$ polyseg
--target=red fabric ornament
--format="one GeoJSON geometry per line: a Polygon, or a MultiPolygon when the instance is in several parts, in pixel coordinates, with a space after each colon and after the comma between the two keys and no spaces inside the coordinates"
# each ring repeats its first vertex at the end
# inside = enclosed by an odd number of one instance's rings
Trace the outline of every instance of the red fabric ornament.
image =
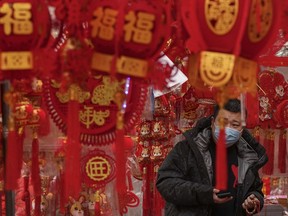
{"type": "Polygon", "coordinates": [[[280,173],[285,173],[286,171],[286,159],[287,155],[286,138],[286,130],[281,130],[280,132],[279,141],[278,162],[278,167],[280,171],[280,173]]]}
{"type": "Polygon", "coordinates": [[[222,125],[222,127],[220,127],[220,132],[217,144],[216,145],[216,184],[215,188],[219,189],[220,190],[226,190],[227,188],[227,179],[228,181],[227,174],[227,156],[225,140],[225,129],[222,125]]]}
{"type": "MultiPolygon", "coordinates": [[[[115,142],[115,132],[117,107],[114,101],[114,96],[118,89],[124,89],[124,80],[122,76],[117,78],[118,82],[112,82],[111,77],[99,75],[100,76],[90,77],[87,82],[87,89],[78,89],[81,95],[80,113],[82,113],[80,121],[80,134],[81,132],[80,141],[85,145],[92,145],[97,146],[111,144],[115,142]]],[[[44,80],[44,98],[50,115],[52,119],[63,133],[67,133],[67,124],[68,120],[67,115],[68,93],[64,92],[60,92],[60,84],[56,82],[52,82],[51,80],[44,80]]],[[[131,131],[139,120],[147,97],[148,86],[144,80],[131,80],[130,83],[129,93],[126,97],[127,105],[126,111],[124,117],[124,125],[125,133],[131,131]]]]}
{"type": "Polygon", "coordinates": [[[267,45],[272,38],[273,33],[279,29],[281,13],[281,1],[266,1],[263,3],[259,1],[236,1],[229,4],[222,2],[217,2],[210,0],[204,2],[202,1],[191,1],[183,1],[181,5],[181,12],[184,25],[191,38],[188,39],[186,45],[191,51],[196,53],[200,51],[206,50],[227,53],[233,53],[245,57],[252,58],[256,57],[266,44],[267,45]],[[259,33],[259,25],[257,26],[258,21],[260,22],[261,30],[259,33]],[[260,14],[255,12],[257,8],[260,9],[260,14]],[[268,17],[266,18],[264,23],[262,16],[268,17]],[[253,50],[251,53],[251,46],[253,46],[253,50]]]}
{"type": "Polygon", "coordinates": [[[92,62],[92,68],[95,73],[100,72],[106,72],[111,73],[114,77],[115,73],[119,73],[136,77],[147,77],[149,70],[150,60],[157,58],[164,45],[168,38],[171,29],[166,27],[171,24],[170,17],[170,1],[166,2],[154,1],[147,0],[143,1],[128,1],[121,2],[117,1],[96,1],[92,3],[90,14],[90,29],[89,36],[94,46],[95,50],[92,62]]]}

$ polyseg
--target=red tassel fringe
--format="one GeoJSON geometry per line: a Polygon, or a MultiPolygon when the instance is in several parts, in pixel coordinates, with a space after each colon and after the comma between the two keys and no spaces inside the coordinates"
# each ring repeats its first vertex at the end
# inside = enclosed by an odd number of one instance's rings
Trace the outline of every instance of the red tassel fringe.
{"type": "Polygon", "coordinates": [[[24,182],[24,190],[23,194],[22,199],[25,203],[25,216],[29,216],[31,215],[30,200],[29,185],[29,176],[25,176],[24,178],[23,176],[24,182]]]}
{"type": "Polygon", "coordinates": [[[150,180],[149,176],[150,172],[148,171],[150,171],[149,167],[144,167],[143,170],[143,183],[142,187],[143,195],[143,202],[142,206],[143,210],[143,216],[149,216],[150,214],[150,202],[151,198],[150,193],[150,180]]]}
{"type": "Polygon", "coordinates": [[[264,141],[264,146],[265,148],[269,159],[267,163],[263,168],[262,170],[263,174],[270,175],[272,175],[273,171],[274,161],[274,132],[272,131],[267,131],[264,141]]]}
{"type": "Polygon", "coordinates": [[[225,139],[225,129],[221,127],[220,132],[218,142],[216,145],[216,188],[220,190],[226,190],[227,188],[227,157],[225,139]]]}
{"type": "Polygon", "coordinates": [[[32,145],[32,172],[31,174],[32,178],[33,186],[35,201],[35,215],[40,215],[41,209],[40,210],[41,198],[41,181],[40,177],[39,158],[39,142],[38,138],[33,138],[32,145]]]}
{"type": "Polygon", "coordinates": [[[116,175],[116,181],[117,191],[120,192],[126,192],[126,161],[125,152],[124,129],[117,129],[116,132],[116,139],[115,144],[116,144],[115,148],[116,152],[116,168],[117,166],[116,175]]]}
{"type": "Polygon", "coordinates": [[[278,167],[280,171],[280,173],[285,173],[286,171],[286,153],[287,155],[286,149],[287,151],[286,142],[286,132],[285,130],[281,130],[279,140],[279,144],[278,167]]]}
{"type": "Polygon", "coordinates": [[[14,130],[12,130],[8,132],[7,151],[5,169],[6,167],[5,180],[5,189],[8,190],[13,190],[17,189],[17,180],[20,176],[19,164],[18,159],[20,158],[19,153],[19,145],[17,141],[17,132],[14,130]]]}
{"type": "Polygon", "coordinates": [[[65,201],[68,202],[70,196],[74,198],[78,197],[81,189],[81,168],[80,161],[81,155],[80,134],[79,111],[79,102],[76,100],[70,100],[68,107],[68,112],[67,135],[67,143],[66,156],[64,176],[65,176],[64,194],[65,201]]]}

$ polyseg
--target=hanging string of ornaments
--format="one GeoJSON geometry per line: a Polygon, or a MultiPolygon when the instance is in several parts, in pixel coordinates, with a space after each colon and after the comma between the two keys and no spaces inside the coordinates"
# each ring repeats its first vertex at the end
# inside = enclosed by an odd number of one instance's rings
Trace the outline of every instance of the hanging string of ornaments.
{"type": "MultiPolygon", "coordinates": [[[[58,157],[61,168],[60,181],[62,186],[60,211],[73,215],[76,207],[82,210],[81,180],[84,176],[87,184],[93,187],[95,206],[95,215],[100,215],[104,198],[103,186],[116,178],[116,187],[119,200],[119,214],[127,213],[127,207],[134,207],[140,204],[130,185],[126,186],[127,178],[126,168],[127,156],[125,150],[134,145],[126,136],[139,122],[147,97],[150,82],[156,87],[163,87],[172,75],[172,67],[155,62],[163,55],[173,56],[173,60],[178,67],[182,66],[181,58],[188,57],[188,68],[184,71],[189,78],[190,85],[210,94],[212,87],[217,92],[214,99],[222,106],[229,97],[238,97],[247,93],[255,96],[258,68],[256,58],[262,49],[268,46],[279,28],[281,15],[281,0],[244,0],[219,1],[211,0],[200,1],[188,0],[179,1],[165,0],[48,0],[3,0],[0,4],[0,81],[10,80],[11,88],[4,98],[10,109],[8,139],[6,156],[5,185],[6,190],[16,190],[21,168],[21,156],[23,152],[23,128],[29,125],[33,132],[31,176],[35,195],[34,215],[39,214],[41,200],[44,189],[40,187],[39,148],[38,136],[40,132],[41,122],[47,121],[49,115],[66,137],[58,157]],[[81,157],[81,144],[94,147],[113,146],[115,162],[105,153],[96,150],[86,156],[81,157]],[[86,168],[101,165],[117,167],[104,175],[104,179],[99,180],[96,171],[86,168]],[[28,84],[37,82],[44,90],[38,94],[39,100],[36,104],[31,97],[38,89],[28,84]],[[16,164],[11,163],[15,158],[19,160],[16,164]],[[70,208],[65,209],[66,203],[70,203],[70,208]],[[98,182],[102,187],[97,187],[98,182]]],[[[217,151],[217,188],[226,189],[226,176],[225,170],[224,125],[222,125],[221,136],[217,151]]],[[[157,141],[162,140],[155,135],[153,150],[149,158],[158,167],[165,153],[157,141]]],[[[142,176],[147,185],[151,172],[146,168],[142,176]]],[[[167,130],[171,139],[174,135],[174,129],[169,125],[167,130]]],[[[159,121],[155,120],[153,127],[163,129],[159,121]]],[[[154,205],[162,208],[162,203],[158,202],[154,205]]],[[[168,143],[165,148],[172,147],[168,143]]],[[[145,191],[146,196],[152,196],[145,191]]]]}

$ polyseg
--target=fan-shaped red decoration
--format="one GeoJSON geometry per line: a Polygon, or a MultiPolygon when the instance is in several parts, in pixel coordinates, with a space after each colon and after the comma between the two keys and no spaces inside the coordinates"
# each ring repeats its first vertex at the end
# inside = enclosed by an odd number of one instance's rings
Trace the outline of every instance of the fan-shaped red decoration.
{"type": "MultiPolygon", "coordinates": [[[[115,80],[118,82],[113,82],[110,76],[95,76],[87,80],[87,89],[76,88],[79,94],[80,111],[79,115],[80,127],[80,141],[85,144],[90,145],[101,145],[112,144],[115,139],[116,116],[118,109],[114,101],[114,96],[118,88],[124,89],[125,77],[122,76],[115,80]]],[[[69,94],[64,92],[64,93],[60,91],[60,84],[54,81],[46,80],[44,82],[44,96],[50,115],[58,127],[65,133],[67,129],[67,106],[69,98],[69,94]]],[[[131,131],[140,118],[147,96],[148,86],[143,80],[131,80],[131,83],[129,89],[129,93],[127,96],[127,106],[124,118],[124,128],[126,132],[131,131]]]]}

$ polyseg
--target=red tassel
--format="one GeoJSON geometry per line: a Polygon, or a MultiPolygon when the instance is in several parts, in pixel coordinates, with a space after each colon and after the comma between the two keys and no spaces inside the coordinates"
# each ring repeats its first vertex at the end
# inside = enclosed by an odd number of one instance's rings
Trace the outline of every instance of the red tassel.
{"type": "Polygon", "coordinates": [[[71,98],[69,102],[68,109],[67,135],[67,147],[66,152],[65,169],[64,174],[65,178],[64,195],[66,203],[69,199],[69,196],[74,197],[78,197],[81,190],[81,169],[80,160],[81,156],[80,133],[79,110],[79,101],[75,98],[77,93],[71,90],[71,98]]]}
{"type": "Polygon", "coordinates": [[[225,128],[223,127],[221,127],[219,136],[218,141],[218,142],[216,145],[216,188],[220,190],[226,190],[227,188],[227,158],[225,140],[225,128]]]}
{"type": "Polygon", "coordinates": [[[59,199],[60,207],[60,213],[63,214],[65,213],[65,198],[64,193],[65,195],[64,190],[65,186],[64,175],[62,170],[60,170],[60,183],[59,181],[60,187],[59,186],[60,195],[59,199]]]}
{"type": "Polygon", "coordinates": [[[286,130],[281,130],[279,140],[279,150],[278,155],[279,153],[278,158],[278,167],[280,171],[280,173],[285,173],[286,171],[286,154],[287,156],[286,150],[287,146],[286,148],[286,130]]]}
{"type": "Polygon", "coordinates": [[[162,202],[163,204],[163,200],[160,194],[156,188],[156,185],[158,170],[157,166],[154,171],[155,175],[154,176],[154,195],[153,193],[154,207],[153,205],[154,211],[153,209],[154,214],[152,215],[157,216],[162,216],[162,211],[163,207],[162,202]]]}
{"type": "Polygon", "coordinates": [[[100,199],[99,191],[96,191],[96,195],[95,206],[95,216],[101,216],[101,212],[100,199]]]}
{"type": "Polygon", "coordinates": [[[30,202],[29,184],[29,176],[25,176],[23,177],[24,181],[24,190],[23,194],[22,199],[25,203],[25,216],[29,216],[31,215],[30,202]]]}
{"type": "Polygon", "coordinates": [[[14,121],[13,117],[10,117],[9,122],[9,129],[7,141],[7,152],[6,156],[5,173],[5,189],[8,190],[13,190],[17,189],[17,180],[20,176],[19,163],[18,161],[20,157],[19,152],[19,144],[17,138],[18,135],[14,127],[14,121]]]}
{"type": "Polygon", "coordinates": [[[33,139],[32,144],[32,170],[31,174],[32,178],[33,186],[35,201],[35,215],[40,215],[41,209],[40,210],[41,198],[41,182],[40,178],[39,157],[39,141],[36,135],[33,139]]]}
{"type": "Polygon", "coordinates": [[[274,132],[272,131],[267,131],[264,141],[264,146],[266,150],[269,159],[268,161],[264,166],[262,170],[264,174],[268,175],[272,175],[273,171],[274,161],[274,132]]]}
{"type": "Polygon", "coordinates": [[[115,148],[116,152],[116,168],[117,166],[116,175],[116,181],[117,191],[120,192],[125,192],[126,190],[126,178],[125,180],[126,172],[126,165],[124,143],[124,129],[117,129],[116,132],[116,144],[115,148]]]}
{"type": "Polygon", "coordinates": [[[143,216],[149,216],[150,214],[150,205],[149,201],[151,197],[150,196],[150,182],[149,178],[148,167],[144,167],[143,170],[143,183],[142,187],[143,197],[143,202],[142,206],[143,210],[143,216]]]}

